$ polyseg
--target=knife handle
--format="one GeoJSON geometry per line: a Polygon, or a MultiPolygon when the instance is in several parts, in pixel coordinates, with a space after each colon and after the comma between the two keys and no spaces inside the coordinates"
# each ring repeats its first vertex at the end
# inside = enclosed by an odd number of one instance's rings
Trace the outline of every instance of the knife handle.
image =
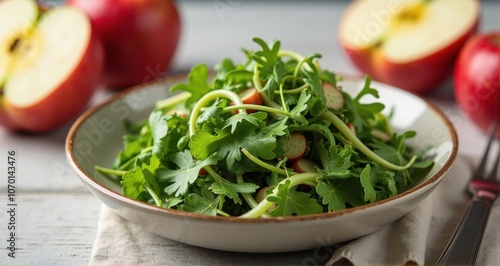
{"type": "Polygon", "coordinates": [[[474,265],[488,219],[492,204],[491,199],[477,197],[470,201],[467,206],[464,214],[455,231],[441,256],[436,263],[438,265],[474,265]]]}

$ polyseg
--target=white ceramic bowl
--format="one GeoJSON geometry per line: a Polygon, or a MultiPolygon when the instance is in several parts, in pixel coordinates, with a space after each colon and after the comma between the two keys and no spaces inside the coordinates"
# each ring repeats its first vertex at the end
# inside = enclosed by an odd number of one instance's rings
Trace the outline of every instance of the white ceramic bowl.
{"type": "MultiPolygon", "coordinates": [[[[168,97],[169,86],[186,80],[185,76],[176,76],[127,90],[108,101],[87,111],[75,123],[67,136],[66,151],[69,162],[88,189],[115,212],[125,219],[141,226],[146,230],[170,239],[197,246],[227,251],[248,252],[284,252],[311,249],[350,240],[376,231],[405,215],[433,191],[450,169],[457,155],[458,143],[456,132],[450,122],[443,113],[427,101],[408,92],[380,83],[372,82],[372,86],[379,90],[380,101],[387,105],[387,109],[395,108],[395,116],[390,120],[396,130],[404,130],[411,129],[417,131],[417,137],[411,140],[410,144],[417,148],[434,145],[436,154],[436,163],[427,178],[411,189],[389,199],[374,203],[341,211],[315,215],[262,219],[245,219],[221,217],[211,217],[174,210],[164,209],[128,198],[122,195],[120,186],[117,182],[95,172],[94,167],[98,165],[110,166],[118,152],[122,147],[122,138],[125,133],[123,123],[124,119],[136,120],[146,118],[158,100],[168,97]]],[[[364,79],[348,79],[341,82],[343,89],[353,93],[364,86],[364,79]]]]}

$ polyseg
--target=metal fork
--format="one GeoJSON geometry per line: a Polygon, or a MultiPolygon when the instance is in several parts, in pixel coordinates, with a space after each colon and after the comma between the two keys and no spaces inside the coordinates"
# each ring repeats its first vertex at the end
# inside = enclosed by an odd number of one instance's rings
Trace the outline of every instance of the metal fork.
{"type": "Polygon", "coordinates": [[[438,260],[437,265],[471,265],[475,264],[481,242],[488,219],[492,204],[498,196],[500,192],[500,181],[497,175],[500,158],[500,148],[497,154],[491,172],[487,175],[485,170],[492,144],[495,138],[497,124],[495,123],[491,128],[487,145],[479,165],[468,185],[468,189],[472,192],[473,197],[468,204],[462,218],[454,232],[450,240],[441,256],[438,260]]]}

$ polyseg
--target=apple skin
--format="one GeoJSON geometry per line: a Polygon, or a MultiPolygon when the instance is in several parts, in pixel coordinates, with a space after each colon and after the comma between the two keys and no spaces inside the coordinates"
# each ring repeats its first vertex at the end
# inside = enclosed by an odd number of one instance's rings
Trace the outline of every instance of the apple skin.
{"type": "Polygon", "coordinates": [[[181,21],[175,2],[168,0],[69,0],[67,4],[83,9],[90,17],[93,27],[101,36],[105,49],[106,63],[103,84],[107,89],[121,89],[139,84],[158,78],[169,66],[175,54],[180,37],[181,21]]]}
{"type": "Polygon", "coordinates": [[[455,98],[460,108],[473,123],[484,132],[487,132],[492,122],[500,123],[500,32],[478,33],[467,42],[461,51],[455,65],[453,76],[455,98]]]}
{"type": "MultiPolygon", "coordinates": [[[[415,93],[423,94],[433,89],[452,76],[454,63],[461,49],[469,38],[478,32],[479,18],[481,14],[477,14],[475,22],[459,39],[433,54],[427,56],[411,62],[403,63],[394,62],[389,60],[375,48],[362,48],[350,46],[343,41],[341,35],[339,38],[341,47],[349,59],[358,70],[369,75],[372,79],[415,93]]],[[[348,16],[349,9],[344,16],[348,16]]]]}
{"type": "Polygon", "coordinates": [[[93,95],[99,84],[104,66],[104,52],[102,44],[98,36],[92,33],[87,49],[83,55],[82,60],[67,79],[58,86],[52,93],[42,100],[33,105],[26,107],[19,107],[11,104],[7,101],[4,101],[4,110],[0,110],[0,124],[11,131],[23,131],[31,133],[43,133],[54,129],[66,123],[83,110],[93,95]],[[2,119],[2,112],[7,115],[2,119]]]}
{"type": "Polygon", "coordinates": [[[351,47],[343,46],[346,53],[355,66],[362,72],[370,75],[372,79],[415,93],[424,93],[434,88],[451,76],[453,70],[453,66],[460,50],[468,39],[470,37],[477,32],[478,28],[477,22],[468,32],[468,33],[450,45],[436,53],[423,58],[419,60],[403,64],[392,62],[380,56],[373,56],[373,51],[369,50],[359,50],[351,47]]]}
{"type": "Polygon", "coordinates": [[[22,131],[22,128],[10,117],[5,108],[4,98],[0,98],[0,126],[1,126],[6,129],[13,132],[22,131]]]}

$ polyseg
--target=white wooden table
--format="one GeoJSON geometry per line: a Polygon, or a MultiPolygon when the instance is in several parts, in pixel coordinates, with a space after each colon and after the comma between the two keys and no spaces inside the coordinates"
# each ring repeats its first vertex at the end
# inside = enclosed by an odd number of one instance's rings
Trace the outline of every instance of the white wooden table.
{"type": "MultiPolygon", "coordinates": [[[[65,157],[64,144],[66,135],[71,123],[58,130],[45,135],[13,135],[0,128],[0,244],[0,265],[54,264],[67,265],[88,264],[97,230],[100,207],[100,202],[86,190],[76,175],[69,167],[65,157]],[[15,151],[16,155],[15,227],[15,258],[10,258],[8,247],[11,243],[7,225],[11,221],[8,203],[7,176],[6,178],[8,151],[15,151]]],[[[243,59],[240,47],[254,47],[251,38],[260,37],[266,40],[281,40],[283,48],[294,50],[306,55],[315,52],[323,54],[322,66],[344,74],[357,73],[356,69],[347,61],[338,44],[336,32],[338,20],[349,1],[286,1],[212,0],[210,1],[178,1],[183,23],[182,37],[172,70],[172,72],[188,71],[193,64],[202,63],[214,65],[225,57],[231,57],[236,60],[243,59]]],[[[453,100],[452,86],[449,84],[426,96],[441,107],[450,118],[458,130],[460,142],[460,153],[470,156],[478,156],[484,142],[480,132],[466,120],[462,116],[453,100]]],[[[480,27],[480,31],[498,30],[500,21],[499,1],[483,1],[483,11],[480,27]]],[[[110,92],[100,91],[95,97],[92,104],[96,104],[110,96],[110,92]]]]}

